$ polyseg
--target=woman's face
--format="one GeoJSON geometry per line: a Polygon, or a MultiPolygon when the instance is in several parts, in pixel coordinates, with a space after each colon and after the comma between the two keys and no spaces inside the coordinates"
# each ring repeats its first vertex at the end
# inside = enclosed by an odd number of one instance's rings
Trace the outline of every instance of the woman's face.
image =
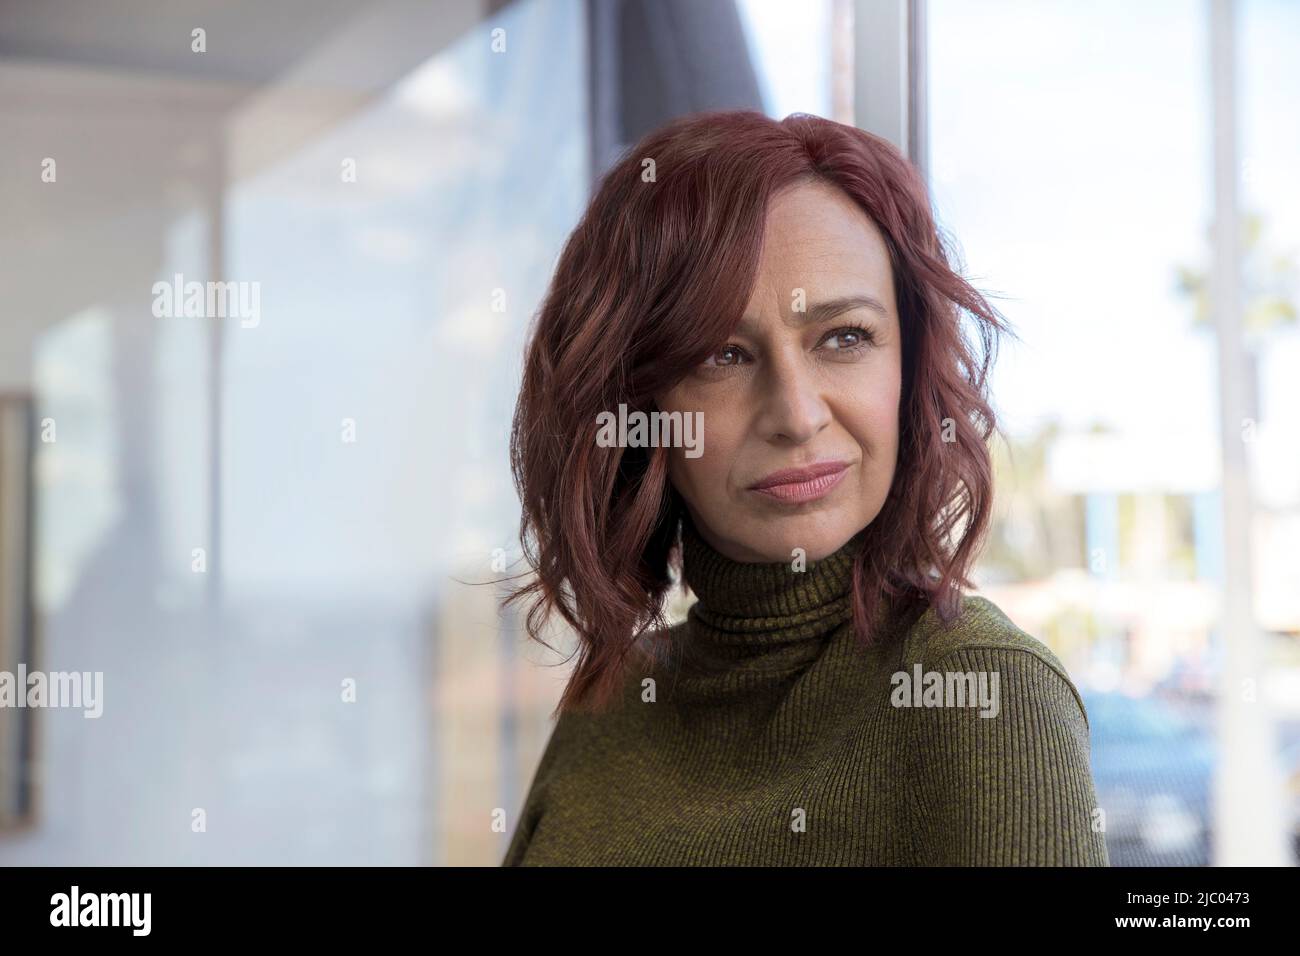
{"type": "Polygon", "coordinates": [[[807,560],[818,560],[837,550],[878,516],[891,486],[897,457],[901,367],[901,341],[890,260],[882,235],[868,216],[834,186],[816,182],[787,187],[770,204],[756,284],[743,319],[728,344],[656,401],[661,411],[702,412],[703,452],[692,458],[680,447],[670,450],[670,477],[704,539],[723,555],[743,562],[791,562],[801,548],[807,560]]]}

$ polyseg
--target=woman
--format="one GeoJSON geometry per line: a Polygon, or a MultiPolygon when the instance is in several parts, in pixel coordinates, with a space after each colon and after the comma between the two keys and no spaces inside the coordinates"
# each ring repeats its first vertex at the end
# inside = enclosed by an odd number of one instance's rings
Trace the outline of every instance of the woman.
{"type": "Polygon", "coordinates": [[[512,438],[513,467],[523,506],[522,540],[536,576],[510,598],[532,602],[527,626],[534,639],[554,614],[576,631],[580,653],[507,852],[504,865],[1108,865],[1090,768],[1088,717],[1060,660],[985,599],[961,594],[991,511],[991,413],[985,379],[1003,321],[951,267],[918,172],[887,142],[851,127],[799,113],[781,121],[744,111],[694,115],[651,133],[610,171],[564,249],[528,349],[512,438]],[[667,626],[664,602],[679,582],[697,596],[685,621],[667,626]],[[979,335],[978,353],[958,325],[964,314],[979,335]]]}

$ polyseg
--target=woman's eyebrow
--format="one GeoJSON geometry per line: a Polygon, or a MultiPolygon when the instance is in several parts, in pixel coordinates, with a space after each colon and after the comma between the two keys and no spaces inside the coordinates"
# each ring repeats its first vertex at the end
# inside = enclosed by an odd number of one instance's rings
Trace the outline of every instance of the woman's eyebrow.
{"type": "MultiPolygon", "coordinates": [[[[786,318],[787,324],[799,326],[815,324],[829,320],[844,313],[860,308],[865,308],[875,312],[885,319],[889,316],[888,309],[875,297],[865,293],[834,298],[812,304],[803,312],[789,312],[786,318]]],[[[737,326],[737,332],[743,333],[751,330],[756,323],[751,317],[745,316],[737,326]]]]}

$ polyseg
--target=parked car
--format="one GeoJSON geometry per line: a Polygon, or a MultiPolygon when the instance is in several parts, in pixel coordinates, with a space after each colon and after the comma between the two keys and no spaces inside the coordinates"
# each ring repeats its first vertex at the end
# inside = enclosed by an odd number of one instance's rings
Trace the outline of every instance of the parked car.
{"type": "Polygon", "coordinates": [[[1300,865],[1300,739],[1290,739],[1284,743],[1282,761],[1282,766],[1286,779],[1287,808],[1291,848],[1294,864],[1300,865]]]}
{"type": "Polygon", "coordinates": [[[1160,700],[1107,692],[1083,692],[1091,730],[1091,761],[1099,802],[1105,814],[1106,840],[1112,866],[1209,866],[1211,833],[1210,798],[1214,760],[1213,738],[1202,726],[1181,716],[1160,700]]]}

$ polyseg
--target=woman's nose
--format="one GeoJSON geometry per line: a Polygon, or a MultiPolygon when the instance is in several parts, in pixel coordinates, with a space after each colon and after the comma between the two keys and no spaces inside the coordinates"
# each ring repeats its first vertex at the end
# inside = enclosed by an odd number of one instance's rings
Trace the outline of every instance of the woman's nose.
{"type": "Polygon", "coordinates": [[[763,392],[760,402],[759,427],[764,440],[800,444],[808,442],[830,423],[832,415],[816,376],[798,361],[769,366],[768,374],[762,377],[759,384],[763,392]]]}

